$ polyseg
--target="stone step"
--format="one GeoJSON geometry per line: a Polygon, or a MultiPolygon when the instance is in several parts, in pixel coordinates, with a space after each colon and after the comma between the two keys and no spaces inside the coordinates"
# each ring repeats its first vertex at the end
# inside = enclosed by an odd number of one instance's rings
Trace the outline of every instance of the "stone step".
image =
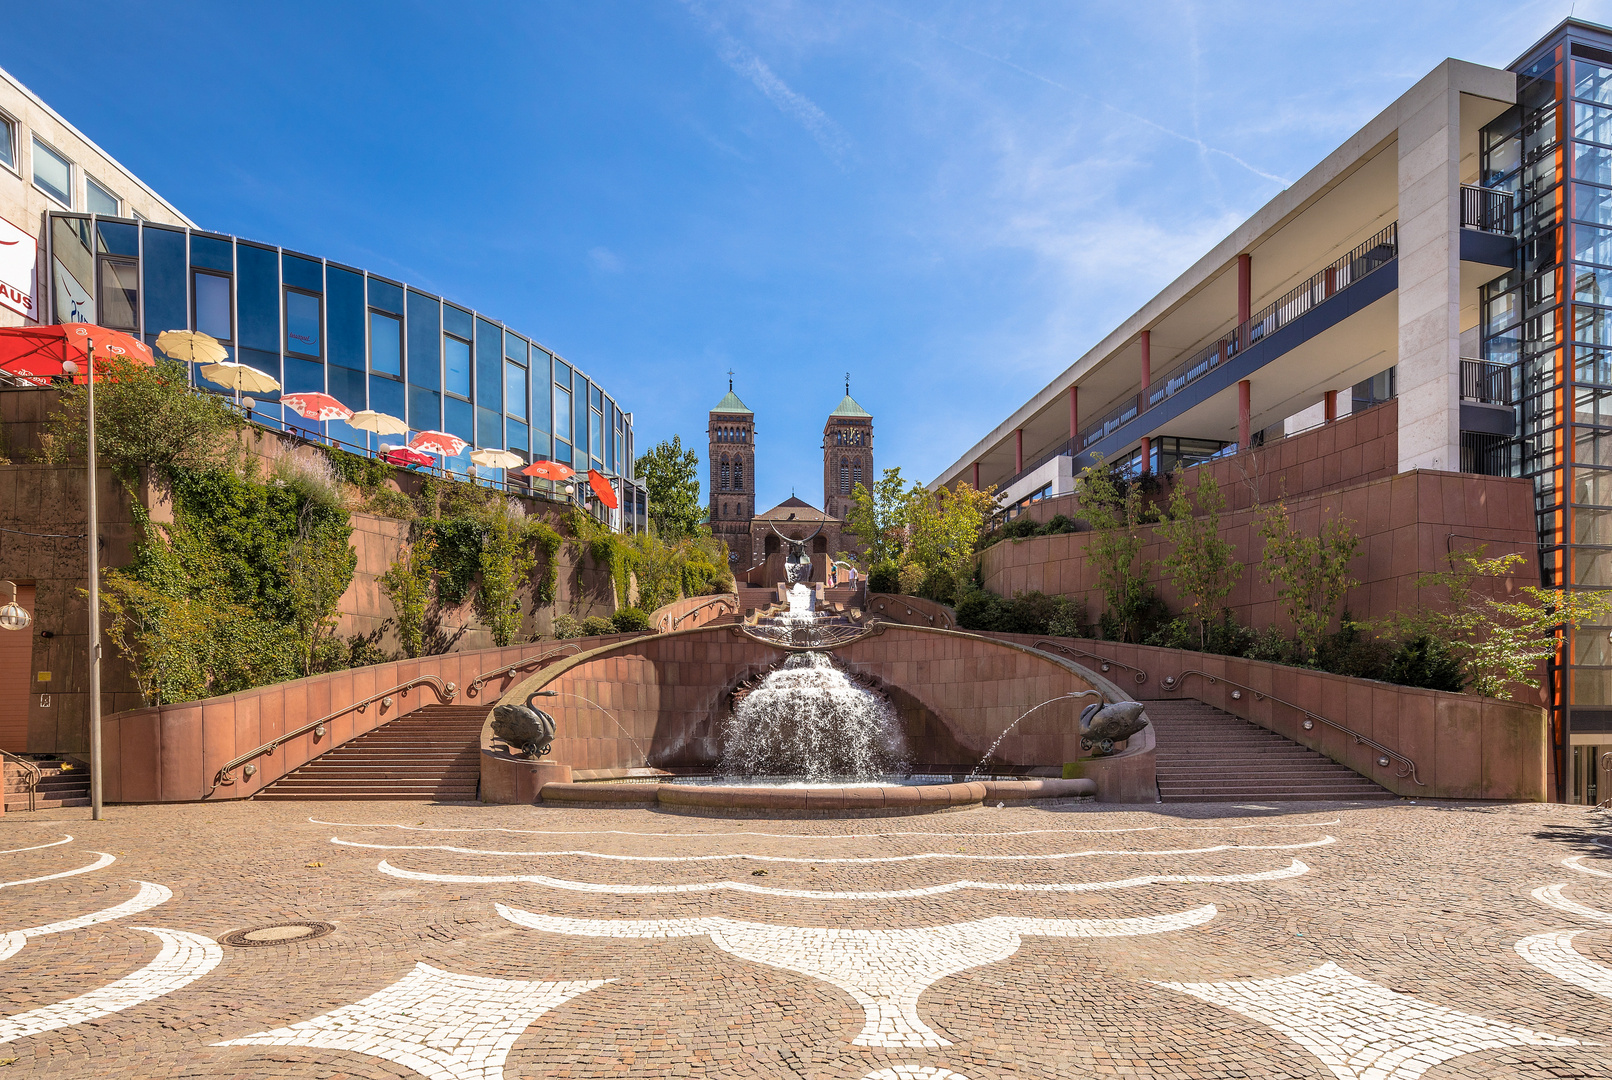
{"type": "Polygon", "coordinates": [[[495,699],[484,704],[425,707],[335,747],[271,783],[253,797],[262,800],[347,800],[476,801],[479,783],[479,754],[481,730],[495,699]]]}

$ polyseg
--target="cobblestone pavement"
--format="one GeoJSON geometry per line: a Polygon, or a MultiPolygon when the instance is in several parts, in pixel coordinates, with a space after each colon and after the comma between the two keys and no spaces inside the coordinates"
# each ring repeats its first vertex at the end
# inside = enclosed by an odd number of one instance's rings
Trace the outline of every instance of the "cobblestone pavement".
{"type": "Polygon", "coordinates": [[[0,1077],[258,1078],[745,1077],[853,1080],[985,1080],[998,1077],[1331,1078],[1369,1080],[1612,1077],[1612,816],[1574,807],[1407,803],[1110,809],[1076,803],[892,818],[769,820],[695,817],[648,811],[366,803],[263,803],[112,808],[100,824],[75,809],[0,817],[0,1077]],[[331,925],[320,937],[285,928],[233,946],[225,935],[303,919],[331,925]]]}

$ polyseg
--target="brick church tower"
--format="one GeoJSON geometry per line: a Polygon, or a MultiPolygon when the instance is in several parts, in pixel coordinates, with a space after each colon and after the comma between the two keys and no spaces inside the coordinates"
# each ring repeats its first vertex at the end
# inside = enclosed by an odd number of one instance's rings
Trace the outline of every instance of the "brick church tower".
{"type": "Polygon", "coordinates": [[[843,520],[853,505],[852,493],[858,483],[871,488],[875,480],[873,458],[873,416],[852,399],[849,393],[849,375],[846,376],[846,395],[826,421],[823,441],[824,463],[824,507],[829,517],[843,520]]]}
{"type": "Polygon", "coordinates": [[[727,541],[731,560],[740,566],[748,566],[752,545],[750,533],[755,510],[755,476],[754,415],[734,393],[730,376],[729,391],[708,414],[710,523],[713,537],[727,541]]]}

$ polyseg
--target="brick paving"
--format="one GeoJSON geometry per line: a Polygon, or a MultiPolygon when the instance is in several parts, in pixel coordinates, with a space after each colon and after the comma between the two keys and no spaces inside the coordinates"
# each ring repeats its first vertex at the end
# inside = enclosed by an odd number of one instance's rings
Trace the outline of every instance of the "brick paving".
{"type": "Polygon", "coordinates": [[[984,1080],[997,1077],[1330,1078],[1373,1080],[1612,1077],[1612,816],[1574,807],[1529,805],[1287,803],[1277,807],[1177,804],[1110,811],[1088,803],[978,810],[904,818],[777,820],[696,817],[649,811],[365,803],[258,803],[111,808],[101,824],[74,808],[0,817],[0,1076],[186,1078],[806,1077],[839,1080],[984,1080]],[[334,924],[329,935],[248,948],[214,944],[231,931],[300,920],[334,924]]]}

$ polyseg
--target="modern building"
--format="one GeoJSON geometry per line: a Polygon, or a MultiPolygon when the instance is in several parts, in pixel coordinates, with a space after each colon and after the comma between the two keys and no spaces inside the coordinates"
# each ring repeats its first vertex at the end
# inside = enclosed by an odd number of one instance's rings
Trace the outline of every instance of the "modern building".
{"type": "MultiPolygon", "coordinates": [[[[546,458],[611,477],[622,507],[607,515],[615,527],[632,531],[647,522],[647,497],[634,476],[633,418],[600,383],[534,339],[479,311],[397,281],[301,252],[203,230],[148,188],[6,73],[0,70],[0,233],[0,291],[13,300],[0,311],[1,325],[87,321],[135,333],[151,344],[164,329],[195,329],[211,334],[228,348],[231,358],[267,372],[282,384],[283,393],[327,392],[355,411],[368,408],[404,419],[414,430],[445,430],[470,444],[444,467],[466,474],[471,449],[505,448],[527,462],[546,458]]],[[[269,426],[309,430],[357,448],[378,449],[381,439],[336,420],[321,428],[278,404],[282,393],[253,394],[250,417],[269,426]]],[[[481,480],[525,483],[518,470],[479,470],[481,480]]],[[[198,388],[228,393],[196,372],[198,388]]],[[[582,503],[589,485],[575,482],[571,494],[582,503]]]]}
{"type": "MultiPolygon", "coordinates": [[[[996,485],[1011,513],[1070,490],[1079,469],[1100,459],[1155,473],[1251,449],[1390,399],[1397,403],[1397,470],[1527,477],[1535,493],[1540,574],[1546,586],[1603,589],[1612,582],[1612,29],[1569,18],[1505,70],[1450,59],[1434,69],[962,454],[932,485],[996,485]]],[[[1612,739],[1612,629],[1601,625],[1569,636],[1549,674],[1549,705],[1565,796],[1593,802],[1591,762],[1612,739]]]]}

